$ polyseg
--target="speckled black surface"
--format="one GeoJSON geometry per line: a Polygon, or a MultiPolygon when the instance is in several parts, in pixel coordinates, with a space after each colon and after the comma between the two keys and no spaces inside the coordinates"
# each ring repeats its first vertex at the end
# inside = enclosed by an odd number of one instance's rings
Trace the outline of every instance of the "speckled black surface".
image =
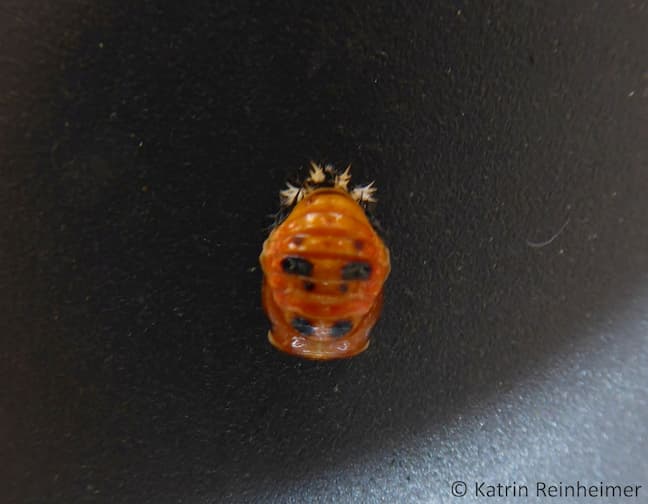
{"type": "Polygon", "coordinates": [[[492,2],[488,9],[477,2],[404,2],[362,7],[336,2],[312,8],[293,1],[269,8],[254,2],[118,2],[7,0],[0,10],[0,309],[0,479],[4,502],[123,502],[128,503],[297,502],[484,502],[473,495],[453,499],[450,482],[609,482],[642,484],[648,496],[648,35],[647,2],[492,2]],[[356,181],[376,180],[380,201],[377,212],[394,260],[383,313],[368,352],[349,361],[310,363],[276,353],[267,343],[257,258],[284,179],[301,173],[310,158],[340,164],[353,162],[356,181]]]}

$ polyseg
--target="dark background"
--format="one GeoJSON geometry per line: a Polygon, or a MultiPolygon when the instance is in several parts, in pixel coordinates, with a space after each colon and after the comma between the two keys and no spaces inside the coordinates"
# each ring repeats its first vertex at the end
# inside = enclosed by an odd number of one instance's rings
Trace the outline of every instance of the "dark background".
{"type": "Polygon", "coordinates": [[[451,481],[638,483],[648,492],[648,5],[641,1],[565,2],[392,2],[357,7],[341,1],[313,7],[294,1],[271,6],[256,2],[119,2],[8,0],[0,8],[0,474],[2,502],[472,502],[451,498],[451,481]],[[266,341],[268,324],[260,305],[259,253],[286,178],[304,176],[309,159],[352,166],[356,183],[376,180],[380,200],[377,213],[393,258],[385,306],[368,352],[350,360],[326,363],[303,361],[277,353],[266,341]]]}

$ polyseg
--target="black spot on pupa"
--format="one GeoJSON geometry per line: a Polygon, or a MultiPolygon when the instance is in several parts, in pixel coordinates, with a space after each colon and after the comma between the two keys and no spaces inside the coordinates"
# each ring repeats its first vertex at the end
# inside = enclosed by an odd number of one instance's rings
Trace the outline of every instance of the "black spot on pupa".
{"type": "Polygon", "coordinates": [[[364,242],[361,240],[354,240],[354,248],[359,251],[363,249],[364,245],[364,242]]]}
{"type": "Polygon", "coordinates": [[[311,281],[307,280],[303,282],[303,286],[304,290],[308,292],[312,292],[315,288],[315,284],[311,281]]]}
{"type": "Polygon", "coordinates": [[[289,274],[304,276],[310,276],[313,268],[313,264],[309,261],[299,257],[285,257],[281,262],[281,264],[283,271],[289,274]]]}
{"type": "Polygon", "coordinates": [[[346,264],[342,269],[342,280],[367,280],[371,273],[371,266],[369,263],[362,261],[354,261],[346,264]]]}
{"type": "Polygon", "coordinates": [[[293,244],[298,246],[302,244],[304,239],[304,237],[302,236],[294,236],[291,241],[293,244]]]}
{"type": "Polygon", "coordinates": [[[348,284],[344,283],[341,283],[339,286],[339,291],[342,293],[346,293],[348,290],[348,284]]]}
{"type": "Polygon", "coordinates": [[[314,328],[311,322],[306,319],[300,317],[296,317],[292,319],[291,325],[294,329],[300,333],[304,335],[310,335],[314,332],[314,328]]]}
{"type": "Polygon", "coordinates": [[[348,320],[339,320],[334,323],[331,327],[330,332],[331,336],[336,337],[342,337],[350,331],[352,327],[352,322],[348,320]]]}

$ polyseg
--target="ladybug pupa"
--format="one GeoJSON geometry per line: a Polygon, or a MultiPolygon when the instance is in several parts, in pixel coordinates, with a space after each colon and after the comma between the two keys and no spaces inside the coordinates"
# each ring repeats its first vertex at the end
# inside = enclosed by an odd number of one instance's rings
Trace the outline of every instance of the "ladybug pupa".
{"type": "Polygon", "coordinates": [[[280,193],[282,206],[287,215],[272,231],[264,243],[260,258],[263,274],[262,299],[264,307],[272,326],[268,333],[269,342],[280,350],[290,354],[309,359],[326,360],[350,357],[363,351],[369,346],[369,333],[379,317],[383,299],[383,286],[390,272],[389,251],[371,224],[365,211],[366,204],[376,202],[374,183],[350,189],[350,166],[340,173],[329,165],[323,167],[312,162],[310,174],[301,187],[290,184],[280,193]]]}

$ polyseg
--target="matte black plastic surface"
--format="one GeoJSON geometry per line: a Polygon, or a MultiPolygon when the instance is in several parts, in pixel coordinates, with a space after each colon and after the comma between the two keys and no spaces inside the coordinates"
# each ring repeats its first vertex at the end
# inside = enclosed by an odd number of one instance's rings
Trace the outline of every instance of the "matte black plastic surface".
{"type": "Polygon", "coordinates": [[[366,6],[342,1],[309,6],[304,2],[120,2],[5,0],[0,8],[0,489],[2,502],[208,503],[213,502],[486,502],[476,494],[475,482],[527,484],[533,493],[536,483],[640,484],[638,503],[648,498],[648,4],[642,1],[552,2],[388,2],[366,6]],[[286,178],[303,176],[309,159],[352,165],[355,182],[375,181],[379,189],[377,214],[393,258],[385,305],[368,352],[351,360],[328,363],[307,362],[277,353],[266,340],[268,324],[260,305],[259,253],[286,178]],[[461,480],[469,485],[464,499],[452,497],[451,482],[461,480]]]}

